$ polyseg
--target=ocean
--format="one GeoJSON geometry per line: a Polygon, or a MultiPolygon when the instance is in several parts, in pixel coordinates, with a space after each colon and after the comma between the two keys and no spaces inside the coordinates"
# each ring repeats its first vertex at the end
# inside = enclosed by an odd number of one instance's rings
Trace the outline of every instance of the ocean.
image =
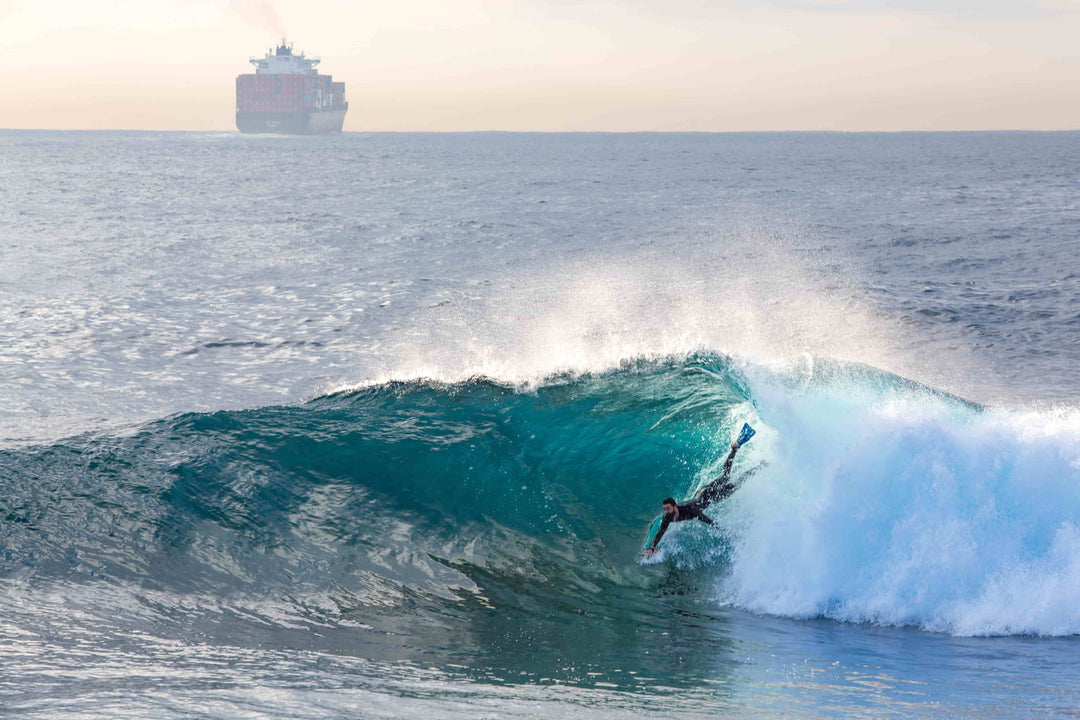
{"type": "Polygon", "coordinates": [[[214,133],[0,131],[0,716],[34,718],[697,718],[1048,718],[1080,715],[1080,133],[394,134],[282,137],[214,133]],[[747,421],[758,433],[735,457],[739,490],[709,511],[715,524],[676,523],[650,562],[639,551],[664,496],[688,497],[720,472],[732,435],[747,421]]]}

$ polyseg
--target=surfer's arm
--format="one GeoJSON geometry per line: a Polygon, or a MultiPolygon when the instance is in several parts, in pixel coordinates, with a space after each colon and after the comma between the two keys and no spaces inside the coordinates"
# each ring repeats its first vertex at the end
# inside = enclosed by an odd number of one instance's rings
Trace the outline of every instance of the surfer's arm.
{"type": "Polygon", "coordinates": [[[671,521],[671,517],[665,516],[649,550],[655,551],[661,539],[665,533],[671,521]]]}
{"type": "Polygon", "coordinates": [[[709,517],[704,514],[699,514],[698,519],[705,523],[709,525],[713,525],[713,522],[709,517]]]}

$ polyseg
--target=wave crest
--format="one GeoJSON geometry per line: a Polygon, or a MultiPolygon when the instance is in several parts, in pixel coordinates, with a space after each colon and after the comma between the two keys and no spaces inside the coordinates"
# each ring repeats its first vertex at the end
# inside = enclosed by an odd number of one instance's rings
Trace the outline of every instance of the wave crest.
{"type": "Polygon", "coordinates": [[[333,590],[338,621],[346,622],[353,607],[381,608],[392,614],[424,597],[485,607],[516,601],[524,582],[555,613],[601,607],[609,593],[667,583],[753,612],[906,625],[960,634],[1077,634],[1080,630],[1080,414],[1072,410],[1025,414],[988,410],[869,367],[809,358],[782,369],[740,364],[727,357],[700,354],[689,358],[630,362],[608,373],[551,378],[528,391],[480,378],[452,385],[421,381],[383,384],[329,395],[299,406],[183,415],[150,424],[126,437],[82,437],[44,447],[0,452],[4,576],[102,580],[215,596],[256,592],[280,597],[304,586],[320,597],[333,590]],[[763,466],[735,496],[714,511],[715,528],[688,523],[669,535],[666,569],[640,568],[634,561],[645,529],[665,495],[689,495],[718,471],[733,430],[748,419],[759,433],[738,459],[739,467],[763,466]]]}

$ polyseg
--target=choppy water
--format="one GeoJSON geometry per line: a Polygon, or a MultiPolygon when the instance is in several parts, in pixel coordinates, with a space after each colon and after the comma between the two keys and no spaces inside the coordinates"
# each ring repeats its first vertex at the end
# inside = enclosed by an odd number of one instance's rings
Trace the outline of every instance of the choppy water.
{"type": "Polygon", "coordinates": [[[686,717],[1074,717],[1080,671],[1080,332],[1080,134],[390,135],[282,138],[213,134],[1,132],[0,145],[0,709],[26,717],[635,717],[649,711],[686,717]],[[747,420],[760,430],[738,457],[737,472],[758,469],[714,515],[715,527],[687,523],[668,533],[662,562],[640,565],[638,547],[662,496],[686,496],[716,473],[733,430],[747,420]]]}

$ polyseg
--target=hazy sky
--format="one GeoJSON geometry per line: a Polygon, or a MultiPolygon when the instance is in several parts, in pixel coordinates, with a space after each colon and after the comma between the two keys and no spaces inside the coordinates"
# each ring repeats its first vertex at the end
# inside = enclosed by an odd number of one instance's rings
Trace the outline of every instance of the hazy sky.
{"type": "Polygon", "coordinates": [[[251,71],[248,56],[263,54],[283,32],[299,49],[322,58],[321,71],[346,82],[350,105],[345,130],[931,130],[1080,128],[1080,0],[380,0],[352,3],[323,0],[0,0],[0,128],[59,128],[234,129],[234,76],[251,71]]]}

